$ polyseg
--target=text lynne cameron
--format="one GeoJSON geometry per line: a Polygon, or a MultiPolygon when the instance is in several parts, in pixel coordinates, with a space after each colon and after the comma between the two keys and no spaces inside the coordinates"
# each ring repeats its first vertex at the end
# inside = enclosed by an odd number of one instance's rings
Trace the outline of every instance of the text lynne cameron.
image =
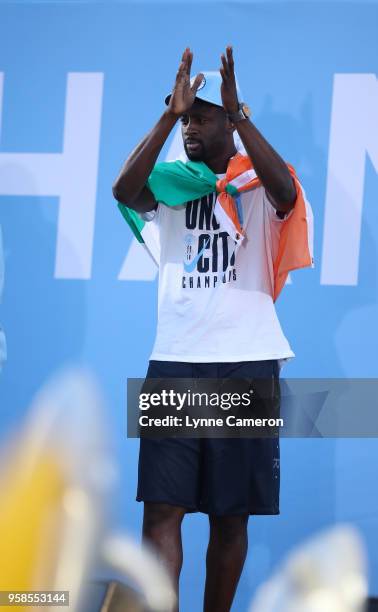
{"type": "Polygon", "coordinates": [[[146,415],[139,416],[139,426],[155,428],[161,427],[165,428],[176,427],[186,427],[196,429],[200,427],[224,427],[225,425],[229,427],[283,427],[283,418],[273,418],[239,418],[234,415],[229,415],[226,417],[211,418],[209,417],[195,418],[188,415],[184,417],[173,416],[169,415],[161,418],[149,417],[146,415]]]}

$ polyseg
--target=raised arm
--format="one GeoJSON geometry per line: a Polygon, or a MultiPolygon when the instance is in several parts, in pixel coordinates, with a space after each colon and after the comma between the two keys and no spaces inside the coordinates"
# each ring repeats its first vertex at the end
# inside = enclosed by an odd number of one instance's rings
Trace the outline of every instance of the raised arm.
{"type": "Polygon", "coordinates": [[[118,201],[139,212],[144,212],[152,210],[156,207],[156,201],[152,193],[145,184],[155,164],[163,145],[180,116],[188,110],[193,104],[198,87],[203,78],[202,74],[197,75],[191,87],[190,82],[190,72],[193,56],[189,48],[185,48],[181,62],[177,72],[175,84],[166,110],[152,129],[131,153],[125,162],[118,177],[115,181],[112,189],[114,198],[118,201]]]}
{"type": "MultiPolygon", "coordinates": [[[[258,176],[267,192],[268,197],[272,204],[278,211],[287,212],[293,207],[296,199],[296,189],[292,178],[285,162],[263,136],[250,120],[246,119],[235,122],[235,127],[258,176]]],[[[221,92],[223,105],[227,113],[231,114],[238,111],[238,103],[234,70],[234,61],[231,47],[227,47],[226,51],[227,57],[221,54],[222,66],[220,70],[222,78],[221,92]]]]}

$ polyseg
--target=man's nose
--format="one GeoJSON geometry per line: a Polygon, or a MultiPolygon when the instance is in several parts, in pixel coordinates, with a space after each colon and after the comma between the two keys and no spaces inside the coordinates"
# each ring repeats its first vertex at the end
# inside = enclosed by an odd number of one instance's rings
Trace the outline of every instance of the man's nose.
{"type": "Polygon", "coordinates": [[[192,119],[194,118],[189,118],[188,122],[185,127],[185,131],[187,135],[194,135],[199,133],[198,128],[198,122],[192,119]]]}

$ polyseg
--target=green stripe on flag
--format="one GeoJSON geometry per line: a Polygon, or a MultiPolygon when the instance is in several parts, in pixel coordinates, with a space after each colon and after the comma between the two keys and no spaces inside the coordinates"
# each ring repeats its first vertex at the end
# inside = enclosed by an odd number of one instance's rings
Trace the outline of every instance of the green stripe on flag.
{"type": "Polygon", "coordinates": [[[215,191],[217,178],[215,174],[202,162],[193,162],[189,161],[185,163],[179,160],[174,162],[163,162],[156,164],[148,180],[147,185],[154,195],[156,200],[170,206],[176,206],[201,197],[215,191]]]}
{"type": "MultiPolygon", "coordinates": [[[[168,206],[177,206],[187,202],[204,196],[216,191],[216,187],[217,177],[208,167],[204,162],[183,162],[178,160],[173,162],[161,162],[156,164],[147,181],[147,185],[153,194],[157,202],[160,202],[168,206]]],[[[144,243],[141,233],[145,223],[136,211],[119,202],[118,207],[139,242],[144,243]]]]}
{"type": "Polygon", "coordinates": [[[118,202],[118,207],[122,214],[125,220],[126,220],[135,236],[140,243],[145,243],[142,237],[141,232],[145,224],[145,222],[139,215],[135,210],[131,209],[122,203],[118,202]]]}

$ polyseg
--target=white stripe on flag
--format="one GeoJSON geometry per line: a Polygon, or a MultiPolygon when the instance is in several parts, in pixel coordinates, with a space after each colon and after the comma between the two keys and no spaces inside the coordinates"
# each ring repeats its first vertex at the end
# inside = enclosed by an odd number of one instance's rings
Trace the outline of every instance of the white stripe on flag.
{"type": "Polygon", "coordinates": [[[231,184],[237,188],[243,187],[244,185],[257,177],[256,171],[252,170],[247,170],[230,181],[230,185],[231,184]]]}

